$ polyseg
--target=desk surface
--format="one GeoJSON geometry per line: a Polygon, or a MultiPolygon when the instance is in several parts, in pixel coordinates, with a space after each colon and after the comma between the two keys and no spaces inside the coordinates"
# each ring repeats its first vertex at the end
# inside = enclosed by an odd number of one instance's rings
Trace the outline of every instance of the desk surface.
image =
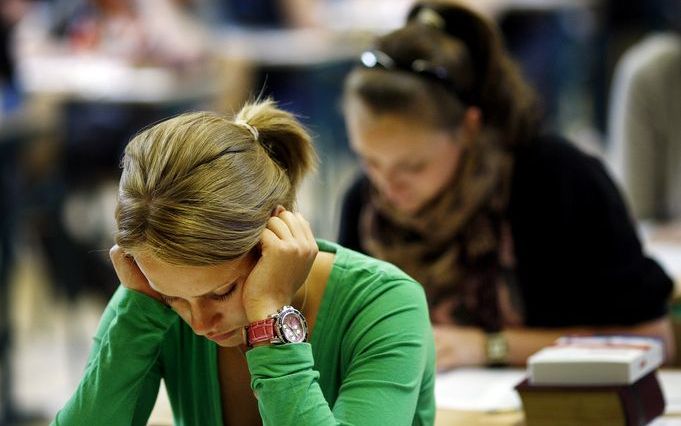
{"type": "Polygon", "coordinates": [[[494,413],[470,412],[450,410],[445,410],[437,409],[435,426],[513,426],[519,426],[524,425],[524,420],[522,412],[518,411],[503,413],[494,413]]]}
{"type": "MultiPolygon", "coordinates": [[[[524,426],[524,418],[522,412],[518,411],[514,412],[492,414],[476,412],[467,412],[447,410],[438,410],[435,423],[435,426],[524,426]]],[[[681,416],[673,415],[666,415],[656,419],[647,426],[681,426],[681,416]]]]}
{"type": "MultiPolygon", "coordinates": [[[[519,400],[513,389],[515,378],[523,379],[524,369],[462,369],[438,375],[436,382],[436,391],[437,409],[435,426],[524,426],[524,419],[519,400]],[[448,408],[442,394],[448,392],[464,396],[468,400],[455,402],[456,409],[448,408]],[[470,388],[471,380],[477,380],[477,388],[470,388]],[[477,408],[474,410],[465,410],[465,403],[477,408]],[[495,405],[504,409],[498,410],[491,409],[495,405]],[[509,394],[516,403],[509,401],[509,394]],[[489,407],[486,411],[480,408],[484,406],[489,407]],[[485,400],[480,402],[475,399],[485,400]]],[[[667,413],[648,426],[681,426],[681,369],[669,369],[660,371],[659,376],[667,404],[667,413]]],[[[172,416],[165,389],[162,383],[157,401],[148,424],[158,426],[172,425],[172,416]]]]}
{"type": "MultiPolygon", "coordinates": [[[[472,368],[470,369],[460,369],[438,375],[436,382],[436,399],[438,407],[435,426],[474,426],[479,425],[520,426],[525,425],[519,398],[513,388],[524,376],[525,369],[503,369],[497,370],[472,368]]],[[[663,369],[658,374],[666,401],[666,414],[654,422],[650,426],[681,426],[681,369],[663,369]]]]}
{"type": "Polygon", "coordinates": [[[77,55],[61,52],[29,56],[18,63],[18,72],[21,76],[24,90],[30,95],[59,95],[78,99],[105,102],[147,103],[182,102],[205,98],[216,93],[218,89],[214,76],[205,73],[189,74],[179,73],[169,68],[159,67],[138,67],[121,60],[100,55],[77,55]]]}

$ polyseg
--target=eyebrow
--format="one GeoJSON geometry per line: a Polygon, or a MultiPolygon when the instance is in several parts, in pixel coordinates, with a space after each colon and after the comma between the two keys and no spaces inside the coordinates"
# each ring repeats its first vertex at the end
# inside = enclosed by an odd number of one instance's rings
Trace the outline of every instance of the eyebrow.
{"type": "MultiPolygon", "coordinates": [[[[236,279],[229,282],[221,285],[214,289],[201,295],[195,296],[191,296],[191,298],[199,298],[213,296],[220,290],[227,289],[227,287],[236,285],[236,279]]],[[[163,296],[171,298],[178,297],[180,296],[171,296],[164,293],[158,290],[154,284],[150,281],[147,281],[152,289],[157,292],[163,296]]]]}
{"type": "Polygon", "coordinates": [[[396,164],[397,167],[412,166],[416,164],[426,163],[427,159],[417,158],[410,158],[408,159],[404,159],[397,163],[396,164]]]}
{"type": "MultiPolygon", "coordinates": [[[[402,156],[396,164],[399,165],[406,163],[420,162],[429,160],[433,156],[426,153],[422,152],[418,152],[410,153],[410,155],[406,155],[402,156]]],[[[375,162],[384,157],[379,154],[374,155],[370,155],[364,151],[356,150],[355,153],[361,159],[366,161],[375,162]]]]}
{"type": "MultiPolygon", "coordinates": [[[[401,159],[393,165],[393,166],[397,168],[401,168],[407,166],[420,165],[421,163],[425,163],[429,160],[419,157],[417,158],[411,158],[401,159]]],[[[372,157],[373,158],[366,158],[366,161],[370,163],[372,162],[376,163],[376,159],[372,157]]]]}

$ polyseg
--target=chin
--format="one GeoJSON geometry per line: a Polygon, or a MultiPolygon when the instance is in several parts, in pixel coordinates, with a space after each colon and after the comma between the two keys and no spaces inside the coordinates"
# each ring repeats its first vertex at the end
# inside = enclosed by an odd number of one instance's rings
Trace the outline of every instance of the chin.
{"type": "Polygon", "coordinates": [[[243,331],[234,335],[226,339],[220,341],[209,339],[217,344],[218,346],[226,348],[235,347],[245,344],[245,337],[243,331]]]}
{"type": "Polygon", "coordinates": [[[243,340],[244,339],[229,339],[224,341],[218,342],[216,342],[218,346],[225,348],[231,348],[240,346],[244,344],[245,344],[243,340]]]}
{"type": "Polygon", "coordinates": [[[411,215],[418,213],[421,209],[424,203],[408,202],[403,203],[395,203],[394,205],[397,210],[404,214],[411,215]]]}

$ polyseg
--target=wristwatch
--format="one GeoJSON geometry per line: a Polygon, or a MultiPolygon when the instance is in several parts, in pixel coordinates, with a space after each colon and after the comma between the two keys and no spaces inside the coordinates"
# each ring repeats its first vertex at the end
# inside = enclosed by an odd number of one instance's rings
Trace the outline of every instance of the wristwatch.
{"type": "Polygon", "coordinates": [[[306,341],[308,332],[307,323],[302,313],[291,306],[284,306],[274,314],[263,320],[256,321],[250,324],[247,328],[247,343],[250,348],[258,343],[266,342],[272,344],[301,343],[306,341]]]}
{"type": "Polygon", "coordinates": [[[492,367],[497,366],[506,366],[508,361],[508,343],[502,332],[486,333],[486,351],[487,365],[492,367]]]}

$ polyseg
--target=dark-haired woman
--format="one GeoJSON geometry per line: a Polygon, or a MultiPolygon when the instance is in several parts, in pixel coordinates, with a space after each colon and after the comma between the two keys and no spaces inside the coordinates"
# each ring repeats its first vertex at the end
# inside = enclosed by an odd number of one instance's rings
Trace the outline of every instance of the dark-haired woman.
{"type": "Polygon", "coordinates": [[[352,147],[363,163],[364,175],[349,189],[344,201],[339,239],[340,243],[396,264],[425,286],[435,332],[438,367],[444,369],[462,365],[523,364],[530,354],[566,333],[633,333],[659,337],[665,342],[668,356],[674,351],[666,305],[673,284],[663,270],[644,254],[621,196],[599,161],[583,153],[562,138],[540,133],[534,94],[524,82],[503,47],[494,24],[465,7],[449,2],[420,2],[412,8],[405,26],[378,39],[346,81],[344,107],[352,147]]]}

